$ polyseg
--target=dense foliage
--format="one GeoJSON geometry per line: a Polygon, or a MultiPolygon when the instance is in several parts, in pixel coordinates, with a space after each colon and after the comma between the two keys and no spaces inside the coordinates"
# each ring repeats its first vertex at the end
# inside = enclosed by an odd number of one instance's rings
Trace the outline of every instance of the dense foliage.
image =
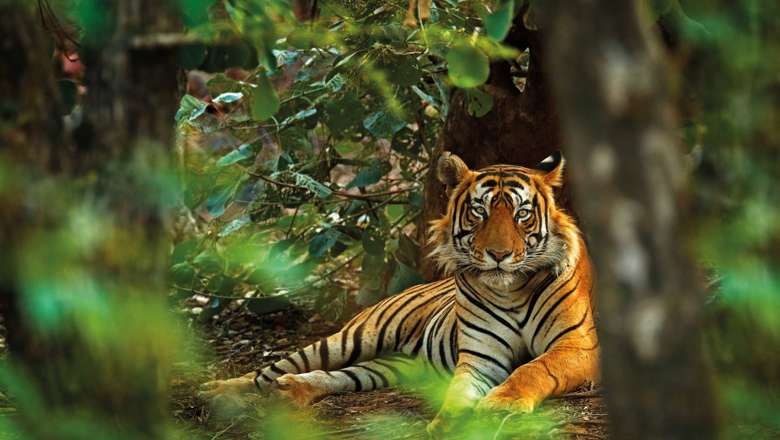
{"type": "MultiPolygon", "coordinates": [[[[177,286],[185,296],[193,291],[224,296],[237,295],[246,284],[268,296],[278,292],[300,298],[299,293],[318,292],[313,299],[332,316],[339,316],[347,300],[343,285],[332,282],[338,271],[353,268],[352,260],[360,264],[360,291],[356,301],[363,306],[422,281],[415,268],[419,257],[412,229],[422,204],[420,185],[448,110],[449,90],[453,84],[468,88],[475,116],[489,112],[493,98],[478,88],[488,77],[490,58],[517,58],[516,51],[500,44],[513,18],[514,1],[498,5],[451,2],[433,6],[431,20],[416,28],[402,25],[406,2],[323,2],[317,19],[303,26],[294,18],[289,2],[243,1],[209,3],[211,20],[192,24],[191,31],[205,42],[181,48],[182,66],[212,70],[225,67],[215,44],[228,38],[244,42],[232,45],[232,62],[251,70],[240,81],[219,73],[207,81],[210,104],[190,95],[183,97],[177,120],[181,126],[186,206],[195,212],[197,226],[208,230],[208,235],[182,241],[174,251],[173,270],[177,286]]],[[[249,302],[257,312],[269,311],[284,303],[277,298],[249,302]]]]}

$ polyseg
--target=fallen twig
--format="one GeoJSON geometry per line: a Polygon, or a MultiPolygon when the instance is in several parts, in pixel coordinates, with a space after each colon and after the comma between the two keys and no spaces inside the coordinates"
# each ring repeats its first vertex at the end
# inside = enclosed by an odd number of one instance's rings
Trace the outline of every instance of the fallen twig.
{"type": "Polygon", "coordinates": [[[601,397],[602,395],[601,389],[597,388],[592,390],[581,392],[565,394],[551,397],[550,399],[557,399],[578,398],[584,398],[601,397]]]}

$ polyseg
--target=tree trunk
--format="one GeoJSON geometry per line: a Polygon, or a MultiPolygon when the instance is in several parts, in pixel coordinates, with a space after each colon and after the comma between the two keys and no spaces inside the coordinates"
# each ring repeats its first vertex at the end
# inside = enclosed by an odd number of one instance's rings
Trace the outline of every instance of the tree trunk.
{"type": "Polygon", "coordinates": [[[567,142],[570,174],[599,278],[599,328],[603,364],[602,373],[614,438],[651,439],[713,438],[717,432],[708,370],[703,362],[700,338],[700,317],[703,304],[702,288],[695,268],[682,248],[686,236],[684,217],[687,204],[683,160],[677,141],[671,84],[658,41],[637,1],[614,2],[570,1],[557,0],[545,3],[541,16],[542,29],[548,30],[547,51],[550,71],[567,142]]]}

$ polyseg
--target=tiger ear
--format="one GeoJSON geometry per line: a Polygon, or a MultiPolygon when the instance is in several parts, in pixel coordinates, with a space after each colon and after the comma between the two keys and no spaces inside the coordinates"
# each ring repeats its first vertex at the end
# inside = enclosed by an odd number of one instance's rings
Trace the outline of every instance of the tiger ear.
{"type": "Polygon", "coordinates": [[[543,160],[534,168],[544,172],[543,180],[546,184],[552,187],[561,187],[563,184],[563,173],[565,161],[560,151],[557,151],[543,160]]]}
{"type": "Polygon", "coordinates": [[[437,168],[437,173],[438,179],[450,189],[456,187],[468,174],[470,170],[466,164],[457,156],[447,151],[443,152],[438,161],[437,168]]]}

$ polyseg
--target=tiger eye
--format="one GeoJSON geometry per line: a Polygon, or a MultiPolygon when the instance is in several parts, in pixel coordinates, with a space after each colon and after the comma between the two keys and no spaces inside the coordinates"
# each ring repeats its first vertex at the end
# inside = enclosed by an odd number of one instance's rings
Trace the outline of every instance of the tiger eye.
{"type": "Polygon", "coordinates": [[[518,222],[523,221],[529,218],[531,213],[531,211],[527,209],[522,209],[517,212],[517,213],[515,217],[515,221],[518,222]]]}

